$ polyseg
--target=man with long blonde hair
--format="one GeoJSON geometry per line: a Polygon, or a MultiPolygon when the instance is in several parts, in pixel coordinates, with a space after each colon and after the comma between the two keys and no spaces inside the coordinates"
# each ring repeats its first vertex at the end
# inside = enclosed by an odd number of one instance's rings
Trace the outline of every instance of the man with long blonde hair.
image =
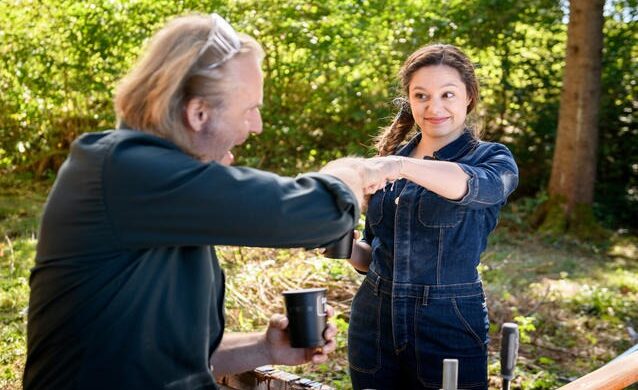
{"type": "Polygon", "coordinates": [[[345,158],[328,163],[320,172],[289,178],[250,168],[232,166],[232,148],[243,143],[250,134],[261,134],[262,74],[259,66],[264,52],[252,38],[237,33],[221,16],[215,14],[208,16],[195,15],[176,18],[156,34],[138,64],[119,85],[114,101],[118,120],[117,130],[84,134],[75,141],[48,198],[42,220],[35,265],[30,280],[31,292],[28,319],[28,353],[24,379],[24,389],[153,389],[216,389],[215,376],[244,371],[266,364],[322,363],[335,348],[335,326],[330,324],[324,333],[325,347],[318,349],[297,349],[289,347],[286,317],[274,314],[265,332],[239,335],[224,334],[224,277],[212,245],[315,248],[333,243],[355,228],[362,198],[398,177],[397,160],[345,158]]]}

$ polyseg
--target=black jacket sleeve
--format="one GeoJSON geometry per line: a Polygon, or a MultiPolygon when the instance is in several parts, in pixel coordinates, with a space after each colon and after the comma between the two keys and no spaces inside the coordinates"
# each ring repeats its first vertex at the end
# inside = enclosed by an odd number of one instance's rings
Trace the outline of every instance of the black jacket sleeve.
{"type": "Polygon", "coordinates": [[[164,140],[147,136],[118,143],[106,156],[103,174],[103,187],[106,212],[120,245],[127,248],[209,244],[278,247],[319,247],[336,240],[354,227],[359,215],[359,209],[353,193],[336,177],[314,173],[302,175],[295,178],[284,177],[251,168],[231,167],[215,163],[202,163],[186,155],[164,140]]]}

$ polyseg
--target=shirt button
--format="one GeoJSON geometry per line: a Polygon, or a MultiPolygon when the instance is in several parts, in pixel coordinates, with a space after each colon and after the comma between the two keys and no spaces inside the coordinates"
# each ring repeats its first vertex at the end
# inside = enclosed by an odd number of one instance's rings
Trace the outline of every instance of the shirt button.
{"type": "Polygon", "coordinates": [[[395,201],[395,205],[398,205],[399,203],[399,197],[396,197],[394,203],[395,201]]]}

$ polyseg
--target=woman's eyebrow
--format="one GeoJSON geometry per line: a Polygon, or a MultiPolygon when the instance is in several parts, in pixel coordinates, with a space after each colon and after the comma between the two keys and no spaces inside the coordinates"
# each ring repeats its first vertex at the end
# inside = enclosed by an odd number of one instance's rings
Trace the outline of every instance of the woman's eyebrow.
{"type": "MultiPolygon", "coordinates": [[[[459,86],[458,84],[453,82],[448,82],[450,83],[447,83],[438,87],[437,88],[454,87],[458,88],[459,86]]],[[[420,90],[424,91],[427,90],[423,87],[416,85],[418,86],[414,86],[413,90],[420,90]]]]}

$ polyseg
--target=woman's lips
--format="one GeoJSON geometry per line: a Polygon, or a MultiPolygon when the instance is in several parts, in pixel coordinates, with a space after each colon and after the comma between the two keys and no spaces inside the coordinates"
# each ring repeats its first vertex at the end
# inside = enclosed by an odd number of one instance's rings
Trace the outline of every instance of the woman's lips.
{"type": "Polygon", "coordinates": [[[450,118],[448,117],[434,117],[432,118],[425,118],[425,120],[429,123],[436,125],[440,124],[448,120],[450,118]]]}

